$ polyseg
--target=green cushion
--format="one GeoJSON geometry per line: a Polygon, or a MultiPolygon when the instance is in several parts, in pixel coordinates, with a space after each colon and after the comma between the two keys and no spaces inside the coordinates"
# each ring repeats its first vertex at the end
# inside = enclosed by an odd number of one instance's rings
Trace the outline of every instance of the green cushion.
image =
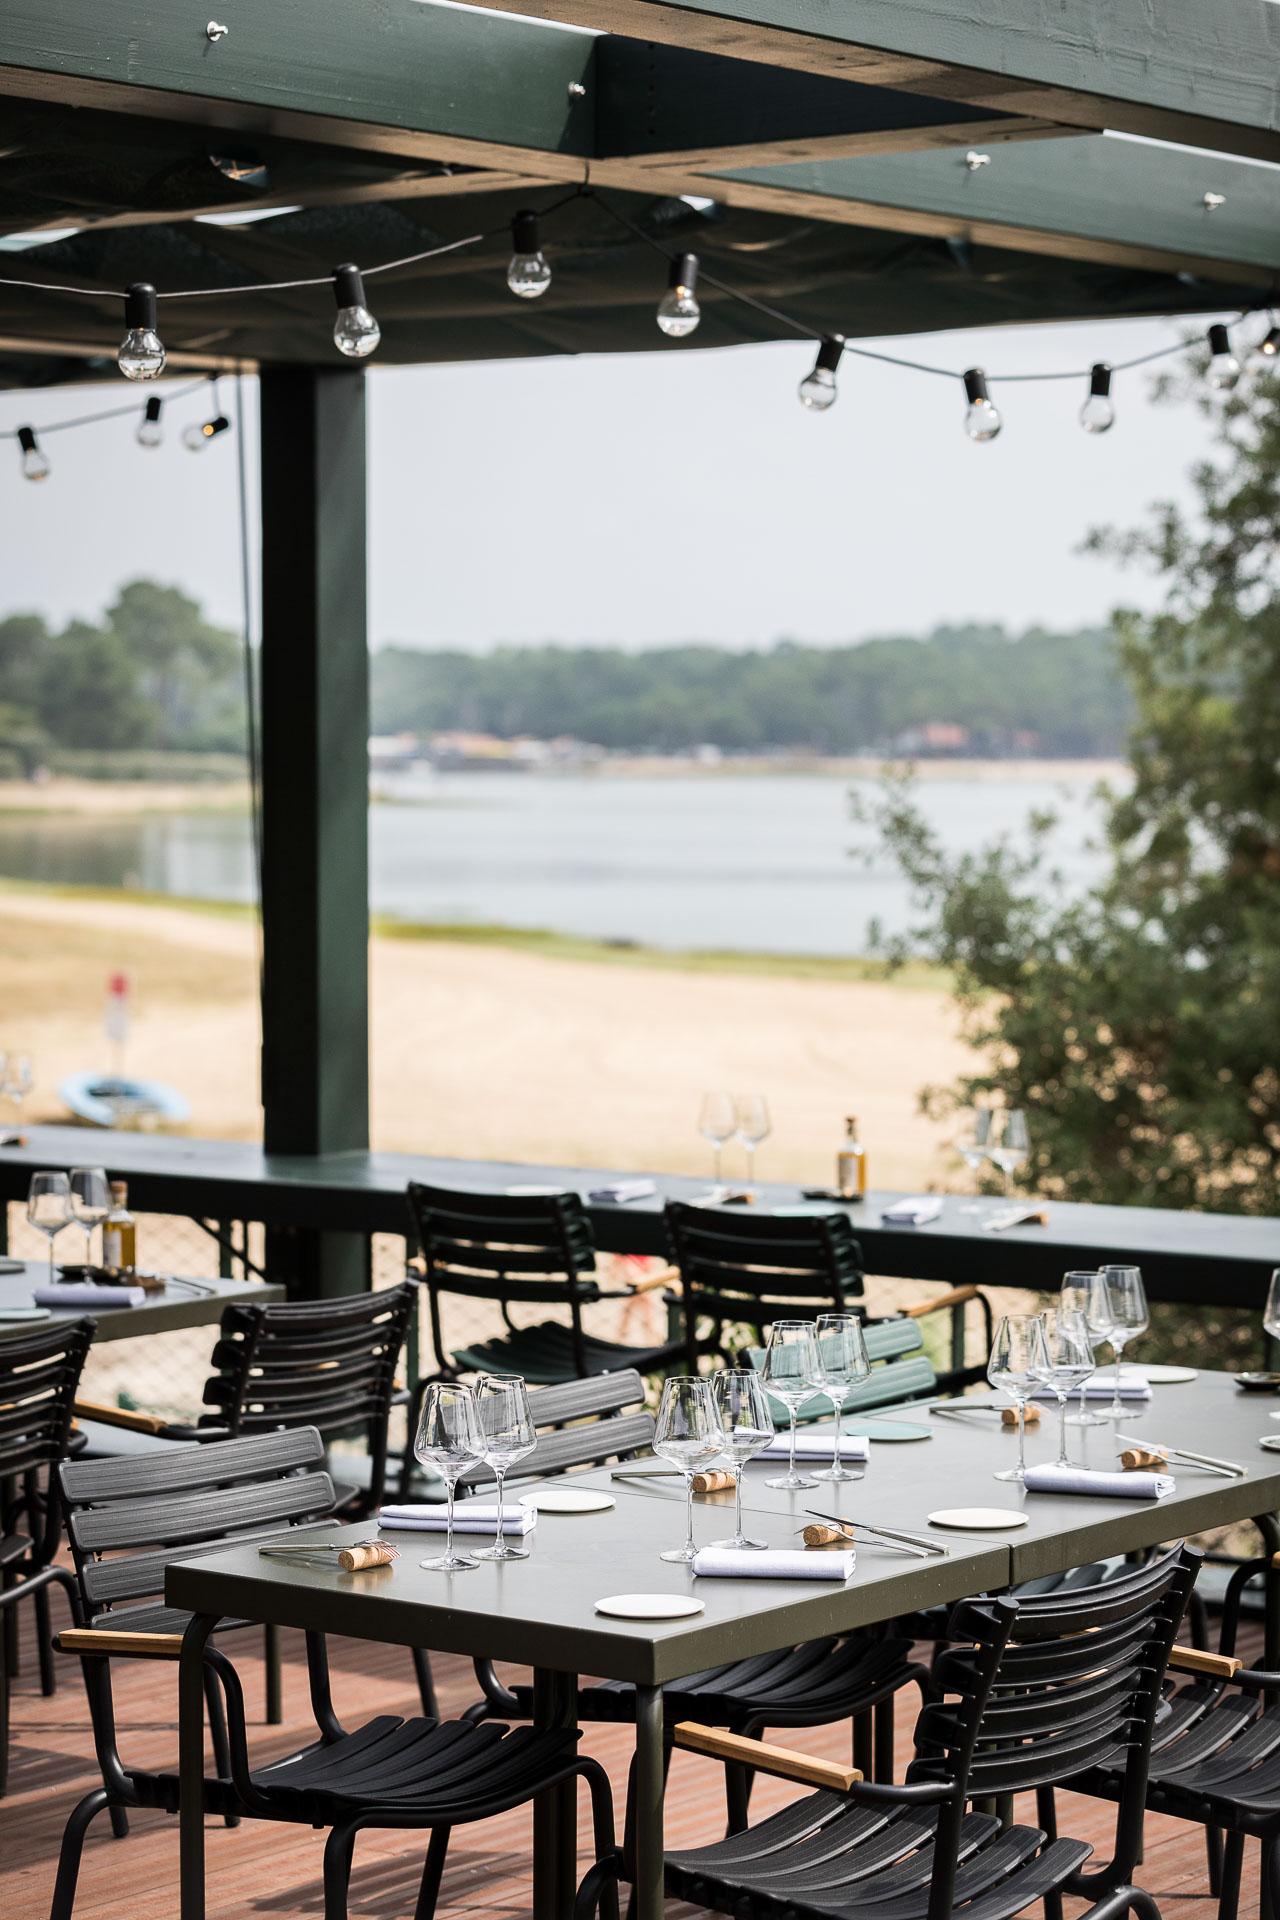
{"type": "MultiPolygon", "coordinates": [[[[846,1415],[929,1395],[936,1389],[937,1377],[925,1351],[917,1323],[909,1320],[888,1320],[865,1327],[866,1345],[873,1364],[870,1377],[850,1388],[841,1409],[846,1415]]],[[[798,1412],[798,1425],[831,1418],[831,1401],[815,1398],[798,1412]]],[[[770,1395],[770,1404],[776,1425],[787,1426],[790,1417],[787,1408],[770,1395]]],[[[747,1362],[758,1371],[763,1367],[765,1349],[747,1349],[747,1362]]]]}

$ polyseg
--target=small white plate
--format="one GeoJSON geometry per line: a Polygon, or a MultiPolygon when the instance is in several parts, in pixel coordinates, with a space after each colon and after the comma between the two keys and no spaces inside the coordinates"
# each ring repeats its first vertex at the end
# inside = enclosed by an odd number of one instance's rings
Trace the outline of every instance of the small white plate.
{"type": "Polygon", "coordinates": [[[1259,1444],[1263,1449],[1270,1451],[1280,1451],[1280,1435],[1268,1435],[1260,1437],[1259,1444]]]}
{"type": "Polygon", "coordinates": [[[523,1184],[510,1186],[503,1190],[506,1197],[548,1197],[557,1195],[566,1190],[561,1186],[541,1184],[523,1184]]]}
{"type": "Polygon", "coordinates": [[[1020,1527],[1027,1524],[1028,1515],[1004,1509],[976,1508],[958,1508],[934,1511],[928,1515],[928,1523],[939,1526],[976,1530],[989,1530],[1020,1527]]]}
{"type": "Polygon", "coordinates": [[[1174,1384],[1190,1382],[1199,1377],[1196,1369],[1175,1365],[1145,1365],[1140,1369],[1150,1384],[1174,1384]]]}
{"type": "Polygon", "coordinates": [[[621,1618],[652,1620],[686,1618],[704,1612],[704,1602],[687,1596],[633,1593],[608,1596],[594,1603],[598,1613],[621,1618]]]}
{"type": "Polygon", "coordinates": [[[603,1491],[590,1489],[545,1488],[520,1496],[520,1504],[532,1507],[539,1513],[585,1513],[606,1511],[617,1506],[615,1497],[603,1491]]]}

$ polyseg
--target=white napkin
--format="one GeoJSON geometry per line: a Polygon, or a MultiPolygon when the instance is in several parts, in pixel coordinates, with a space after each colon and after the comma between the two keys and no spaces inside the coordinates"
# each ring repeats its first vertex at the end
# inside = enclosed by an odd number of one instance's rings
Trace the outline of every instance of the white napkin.
{"type": "MultiPolygon", "coordinates": [[[[832,1459],[834,1451],[834,1436],[831,1428],[816,1430],[798,1431],[796,1437],[796,1457],[832,1459]]],[[[841,1435],[841,1461],[865,1461],[869,1459],[870,1441],[866,1435],[841,1435]]],[[[775,1433],[774,1441],[753,1458],[762,1459],[789,1458],[789,1441],[786,1432],[775,1433]]]]}
{"type": "MultiPolygon", "coordinates": [[[[448,1510],[442,1502],[438,1505],[420,1504],[382,1507],[378,1515],[378,1526],[390,1530],[446,1531],[448,1510]]],[[[454,1530],[460,1533],[496,1533],[499,1510],[496,1503],[460,1505],[455,1511],[454,1530]]],[[[532,1530],[537,1520],[536,1510],[528,1506],[504,1503],[502,1510],[502,1530],[504,1534],[524,1534],[532,1530]]]]}
{"type": "Polygon", "coordinates": [[[650,1179],[636,1178],[618,1180],[589,1190],[588,1197],[590,1201],[598,1203],[612,1202],[622,1204],[654,1196],[657,1192],[656,1184],[650,1179]]]}
{"type": "Polygon", "coordinates": [[[84,1282],[50,1286],[47,1284],[34,1288],[32,1297],[35,1305],[56,1308],[74,1307],[111,1309],[141,1307],[148,1298],[144,1289],[133,1287],[116,1287],[84,1282]]]}
{"type": "Polygon", "coordinates": [[[847,1581],[855,1571],[856,1551],[786,1549],[748,1550],[707,1547],[700,1550],[692,1564],[694,1574],[699,1576],[728,1577],[742,1576],[775,1579],[807,1579],[847,1581]]]}
{"type": "Polygon", "coordinates": [[[1043,1464],[1026,1469],[1025,1484],[1027,1491],[1153,1500],[1164,1498],[1175,1490],[1175,1479],[1170,1475],[1139,1471],[1129,1472],[1101,1470],[1074,1466],[1061,1467],[1055,1464],[1043,1464]]]}
{"type": "MultiPolygon", "coordinates": [[[[1151,1389],[1144,1373],[1139,1368],[1125,1366],[1120,1373],[1120,1396],[1122,1400],[1142,1401],[1151,1399],[1151,1389]]],[[[1115,1392],[1115,1374],[1110,1370],[1093,1374],[1085,1385],[1086,1399],[1111,1400],[1115,1392]]],[[[1031,1397],[1038,1400],[1057,1400],[1049,1387],[1038,1388],[1031,1397]]],[[[1068,1398],[1078,1398],[1079,1390],[1076,1386],[1068,1398]]]]}
{"type": "Polygon", "coordinates": [[[936,1197],[920,1196],[901,1199],[881,1211],[881,1222],[887,1224],[923,1225],[937,1219],[942,1213],[942,1200],[936,1197]]]}

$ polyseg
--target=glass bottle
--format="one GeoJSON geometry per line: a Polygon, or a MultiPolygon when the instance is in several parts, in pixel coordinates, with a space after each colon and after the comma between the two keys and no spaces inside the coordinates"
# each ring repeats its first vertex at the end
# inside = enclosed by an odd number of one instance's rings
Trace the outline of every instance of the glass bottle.
{"type": "Polygon", "coordinates": [[[106,1268],[124,1272],[134,1272],[136,1268],[136,1254],[137,1236],[136,1223],[127,1206],[127,1183],[115,1180],[110,1187],[112,1206],[103,1224],[103,1263],[106,1268]]]}
{"type": "Polygon", "coordinates": [[[855,1115],[845,1119],[846,1135],[837,1156],[836,1177],[837,1190],[842,1198],[850,1201],[864,1199],[867,1189],[867,1162],[865,1149],[858,1137],[858,1121],[855,1115]]]}

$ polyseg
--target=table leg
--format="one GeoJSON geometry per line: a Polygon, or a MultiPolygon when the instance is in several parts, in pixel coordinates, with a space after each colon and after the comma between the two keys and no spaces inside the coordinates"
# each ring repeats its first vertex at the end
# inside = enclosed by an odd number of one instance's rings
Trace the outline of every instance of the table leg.
{"type": "Polygon", "coordinates": [[[634,1920],[661,1920],[664,1907],[664,1806],[665,1782],[663,1690],[657,1686],[636,1686],[636,1748],[633,1843],[634,1855],[634,1920]]]}
{"type": "Polygon", "coordinates": [[[179,1669],[180,1898],[180,1920],[205,1920],[204,1805],[203,1801],[205,1724],[203,1651],[216,1622],[215,1616],[193,1615],[184,1633],[179,1669]]]}
{"type": "Polygon", "coordinates": [[[1254,1523],[1261,1537],[1267,1562],[1264,1579],[1264,1669],[1274,1671],[1280,1659],[1280,1578],[1272,1562],[1275,1555],[1280,1549],[1280,1522],[1275,1514],[1268,1513],[1256,1517],[1254,1523]]]}
{"type": "MultiPolygon", "coordinates": [[[[533,1904],[535,1920],[566,1920],[572,1912],[577,1880],[577,1814],[575,1788],[572,1782],[538,1798],[534,1805],[533,1840],[533,1904]]],[[[576,1724],[577,1676],[544,1669],[534,1669],[534,1725],[547,1728],[576,1724]]]]}

